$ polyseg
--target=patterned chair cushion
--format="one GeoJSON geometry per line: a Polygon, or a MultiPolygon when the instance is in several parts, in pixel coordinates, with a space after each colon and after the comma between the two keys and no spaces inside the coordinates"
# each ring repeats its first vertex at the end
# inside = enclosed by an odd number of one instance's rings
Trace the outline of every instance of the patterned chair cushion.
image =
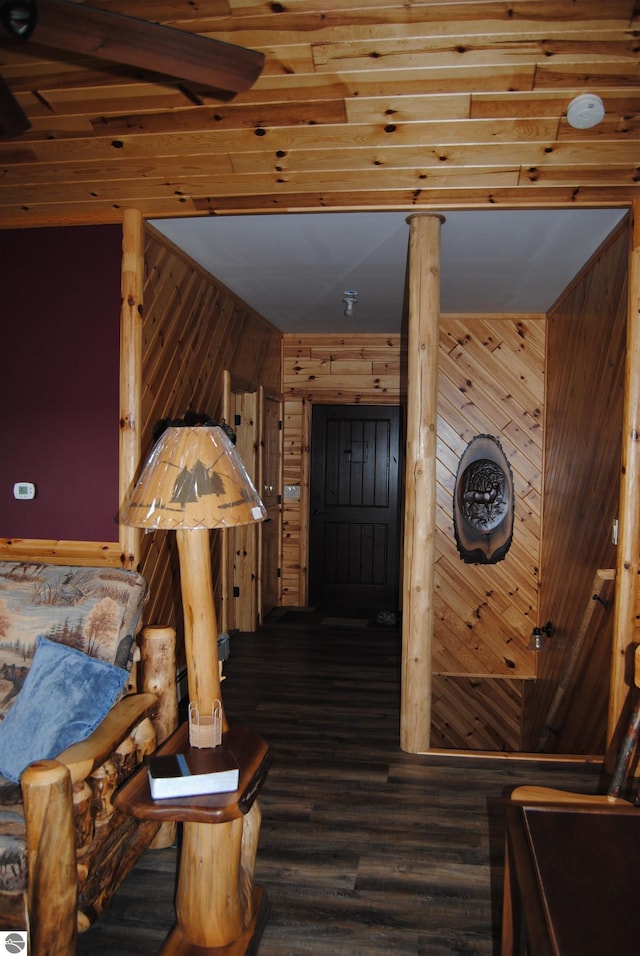
{"type": "Polygon", "coordinates": [[[136,573],[114,568],[75,567],[0,561],[0,720],[4,717],[22,686],[36,650],[36,638],[41,636],[77,649],[94,657],[122,667],[129,666],[132,646],[146,593],[146,581],[136,573]]]}

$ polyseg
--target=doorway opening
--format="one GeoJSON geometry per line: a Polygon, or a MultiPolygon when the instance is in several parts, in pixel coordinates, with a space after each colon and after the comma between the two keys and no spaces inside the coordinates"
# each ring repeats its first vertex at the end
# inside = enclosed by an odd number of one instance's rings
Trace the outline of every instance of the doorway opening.
{"type": "Polygon", "coordinates": [[[312,410],[309,546],[309,604],[350,608],[373,608],[395,612],[399,604],[401,449],[400,406],[314,405],[312,410]]]}

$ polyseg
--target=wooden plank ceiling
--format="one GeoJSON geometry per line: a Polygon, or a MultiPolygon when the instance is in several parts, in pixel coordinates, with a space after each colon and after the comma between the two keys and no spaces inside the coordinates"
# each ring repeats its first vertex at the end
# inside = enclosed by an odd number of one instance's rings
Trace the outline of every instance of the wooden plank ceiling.
{"type": "Polygon", "coordinates": [[[252,89],[227,101],[209,91],[94,59],[47,50],[32,40],[18,44],[3,33],[0,39],[0,73],[31,120],[32,129],[22,136],[0,139],[0,226],[120,221],[123,208],[136,207],[149,217],[326,208],[363,209],[529,205],[626,204],[637,194],[640,175],[640,5],[632,0],[408,0],[97,0],[94,5],[261,50],[267,57],[263,73],[252,89]],[[600,125],[582,132],[567,125],[566,108],[572,97],[589,91],[603,98],[607,114],[600,125]]]}

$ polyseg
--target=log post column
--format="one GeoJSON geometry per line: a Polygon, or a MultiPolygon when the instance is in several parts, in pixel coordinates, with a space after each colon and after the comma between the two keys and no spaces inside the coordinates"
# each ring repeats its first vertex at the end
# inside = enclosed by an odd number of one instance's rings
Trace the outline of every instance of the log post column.
{"type": "MultiPolygon", "coordinates": [[[[123,224],[120,335],[120,372],[119,399],[120,403],[119,468],[119,498],[121,502],[127,500],[133,487],[141,453],[142,308],[144,264],[144,226],[142,214],[136,210],[129,209],[124,211],[123,224]]],[[[119,523],[119,538],[122,551],[122,565],[126,568],[135,568],[140,560],[140,532],[137,528],[119,523]]]]}
{"type": "Polygon", "coordinates": [[[627,654],[633,643],[638,640],[638,621],[637,616],[640,561],[640,203],[636,200],[633,205],[632,245],[629,259],[627,328],[622,453],[619,516],[619,539],[617,552],[616,583],[613,629],[613,649],[610,684],[607,769],[611,770],[620,737],[619,722],[628,693],[626,680],[627,654]]]}
{"type": "Polygon", "coordinates": [[[431,702],[431,662],[434,613],[433,609],[436,514],[437,366],[440,304],[440,233],[443,216],[424,214],[409,217],[409,292],[405,504],[404,529],[401,748],[414,753],[429,750],[430,744],[431,702]]]}

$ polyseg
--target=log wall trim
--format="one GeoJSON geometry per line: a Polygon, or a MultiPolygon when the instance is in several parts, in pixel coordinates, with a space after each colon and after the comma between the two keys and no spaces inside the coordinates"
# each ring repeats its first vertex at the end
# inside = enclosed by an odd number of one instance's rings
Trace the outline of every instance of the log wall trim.
{"type": "Polygon", "coordinates": [[[10,561],[23,561],[65,565],[90,566],[121,566],[122,548],[120,542],[104,542],[40,539],[17,539],[1,538],[0,543],[0,559],[10,561]]]}

